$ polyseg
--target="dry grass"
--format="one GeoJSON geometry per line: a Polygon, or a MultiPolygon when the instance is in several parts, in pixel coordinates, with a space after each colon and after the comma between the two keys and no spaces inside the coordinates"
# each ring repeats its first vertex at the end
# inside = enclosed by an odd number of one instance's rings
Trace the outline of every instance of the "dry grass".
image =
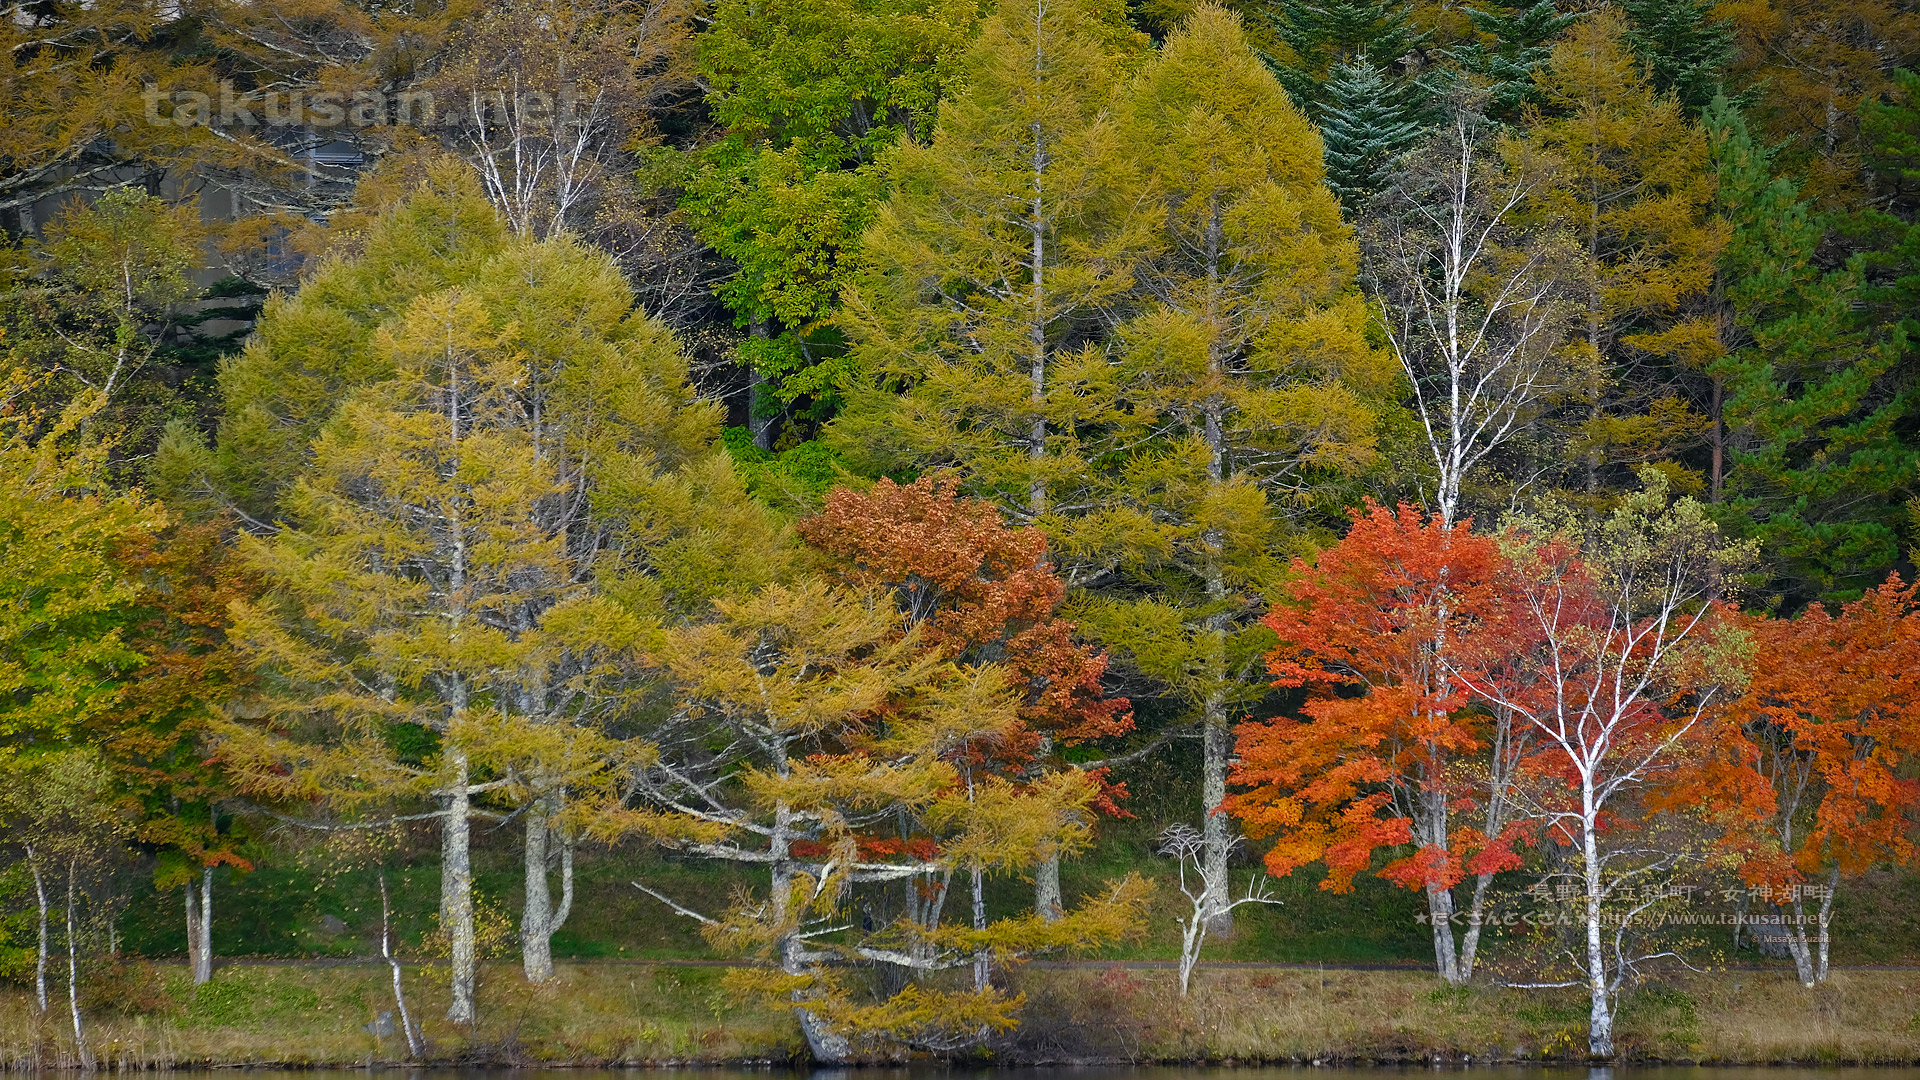
{"type": "MultiPolygon", "coordinates": [[[[1004,1061],[1511,1060],[1578,1059],[1585,1050],[1585,1003],[1578,993],[1444,988],[1423,972],[1237,968],[1200,970],[1190,999],[1179,999],[1173,971],[1110,967],[1021,970],[1014,978],[1029,1000],[1023,1028],[995,1052],[1004,1061]]],[[[441,971],[408,970],[409,1002],[424,1024],[436,1061],[537,1065],[790,1060],[803,1048],[792,1018],[730,1003],[719,990],[720,969],[621,963],[561,964],[556,985],[528,987],[513,965],[488,966],[481,982],[482,1022],[471,1031],[445,1023],[441,971]]],[[[360,1027],[392,1004],[386,969],[369,965],[327,967],[239,965],[220,968],[213,982],[195,991],[177,966],[134,969],[96,997],[89,1039],[105,1064],[127,1067],[254,1064],[357,1065],[405,1057],[399,1036],[377,1039],[360,1027]]],[[[1619,1041],[1633,1058],[1728,1063],[1902,1063],[1920,1060],[1920,971],[1838,971],[1829,986],[1810,992],[1774,972],[1725,971],[1643,987],[1622,1008],[1619,1041]]],[[[59,1067],[75,1063],[63,1000],[44,1021],[35,1017],[23,991],[0,992],[0,1067],[59,1067]]]]}
{"type": "MultiPolygon", "coordinates": [[[[408,1001],[436,1060],[523,1064],[588,1064],[775,1059],[789,1059],[801,1049],[798,1032],[787,1018],[733,1005],[718,994],[719,969],[603,964],[559,964],[556,983],[539,988],[526,984],[515,965],[488,965],[480,982],[480,1022],[472,1031],[441,1019],[448,1004],[441,971],[414,968],[407,972],[408,1001]]],[[[212,982],[194,990],[179,965],[152,968],[157,988],[123,994],[124,1002],[139,1001],[139,1011],[97,1005],[90,1017],[89,1040],[102,1062],[136,1068],[222,1064],[354,1065],[406,1058],[403,1036],[374,1037],[361,1027],[394,1006],[388,970],[370,965],[319,967],[236,965],[218,969],[212,982]]],[[[0,997],[0,1063],[13,1068],[76,1063],[64,999],[43,1019],[34,1016],[27,993],[11,989],[0,997]]]]}
{"type": "MultiPolygon", "coordinates": [[[[1257,1060],[1489,1061],[1579,1059],[1586,1054],[1587,1004],[1579,992],[1510,990],[1482,986],[1453,990],[1418,972],[1213,969],[1196,972],[1192,995],[1182,1002],[1171,970],[1030,970],[1020,978],[1034,1015],[1007,1050],[1011,1056],[1045,1060],[1114,1056],[1138,1061],[1257,1060]]],[[[1717,972],[1641,987],[1622,1004],[1616,1036],[1625,1054],[1632,1058],[1725,1063],[1912,1063],[1920,1059],[1920,970],[1905,972],[1838,972],[1829,985],[1811,992],[1773,972],[1717,972]]]]}

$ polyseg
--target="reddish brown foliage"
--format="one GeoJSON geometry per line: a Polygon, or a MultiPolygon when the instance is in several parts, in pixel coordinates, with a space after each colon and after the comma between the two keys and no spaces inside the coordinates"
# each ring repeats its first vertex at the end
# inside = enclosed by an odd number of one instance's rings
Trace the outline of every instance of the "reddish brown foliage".
{"type": "Polygon", "coordinates": [[[1058,617],[1066,587],[1046,562],[1046,538],[1039,529],[1007,527],[991,503],[958,496],[955,481],[925,477],[905,486],[883,479],[865,494],[843,489],[832,492],[822,513],[800,524],[801,535],[817,549],[845,560],[841,572],[853,584],[894,588],[929,641],[959,659],[1002,662],[1023,698],[1021,717],[1029,729],[1068,744],[1127,733],[1133,727],[1129,701],[1105,696],[1100,683],[1107,662],[1104,655],[1072,640],[1074,624],[1058,617]]]}

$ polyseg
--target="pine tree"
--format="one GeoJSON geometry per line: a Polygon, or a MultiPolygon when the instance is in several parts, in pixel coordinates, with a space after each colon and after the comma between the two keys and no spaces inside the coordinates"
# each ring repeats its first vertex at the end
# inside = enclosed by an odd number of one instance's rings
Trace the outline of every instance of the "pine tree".
{"type": "Polygon", "coordinates": [[[1620,8],[1633,24],[1626,37],[1642,63],[1648,67],[1651,83],[1657,91],[1674,94],[1689,115],[1696,115],[1710,104],[1724,80],[1726,69],[1735,54],[1734,32],[1731,23],[1716,16],[1713,0],[1624,0],[1620,8]]]}
{"type": "Polygon", "coordinates": [[[1394,73],[1396,84],[1405,82],[1405,61],[1426,44],[1428,35],[1413,24],[1410,5],[1400,0],[1282,0],[1265,8],[1259,15],[1276,37],[1287,46],[1292,55],[1274,69],[1297,106],[1314,116],[1327,100],[1327,82],[1341,65],[1366,60],[1383,72],[1394,73]]]}
{"type": "Polygon", "coordinates": [[[1725,515],[1730,527],[1757,540],[1777,580],[1793,599],[1855,594],[1879,581],[1900,555],[1897,522],[1920,462],[1920,453],[1902,432],[1920,401],[1920,385],[1898,365],[1908,346],[1902,329],[1864,326],[1853,301],[1865,293],[1866,259],[1857,255],[1840,269],[1822,270],[1815,258],[1826,231],[1792,181],[1775,176],[1769,154],[1755,142],[1739,112],[1721,97],[1709,109],[1708,120],[1719,177],[1719,202],[1734,231],[1720,270],[1733,318],[1713,373],[1725,383],[1729,463],[1725,515]]]}
{"type": "Polygon", "coordinates": [[[1528,106],[1541,104],[1533,75],[1550,56],[1553,41],[1582,16],[1578,11],[1562,13],[1556,0],[1535,0],[1531,3],[1505,4],[1465,8],[1481,41],[1449,50],[1447,55],[1463,70],[1485,81],[1488,100],[1483,107],[1487,117],[1499,121],[1518,120],[1528,106]]]}
{"type": "Polygon", "coordinates": [[[1417,110],[1405,103],[1382,71],[1364,56],[1336,65],[1323,87],[1324,101],[1319,112],[1319,126],[1324,143],[1327,183],[1352,215],[1357,213],[1367,200],[1385,187],[1396,158],[1420,140],[1425,132],[1417,110]]]}

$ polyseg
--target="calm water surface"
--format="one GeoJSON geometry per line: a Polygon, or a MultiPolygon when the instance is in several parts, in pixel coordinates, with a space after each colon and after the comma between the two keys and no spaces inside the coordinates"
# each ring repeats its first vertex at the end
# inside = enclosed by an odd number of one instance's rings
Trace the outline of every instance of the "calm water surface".
{"type": "MultiPolygon", "coordinates": [[[[672,1068],[325,1068],[298,1071],[248,1067],[245,1080],[348,1080],[380,1075],[385,1080],[588,1080],[594,1076],[622,1080],[1920,1080],[1920,1068],[1690,1067],[1598,1068],[1519,1065],[1483,1067],[1310,1067],[1306,1065],[1274,1065],[1270,1067],[1127,1067],[1123,1065],[1047,1068],[948,1068],[927,1065],[909,1068],[672,1068]]],[[[205,1072],[153,1072],[149,1080],[205,1080],[205,1072]]]]}

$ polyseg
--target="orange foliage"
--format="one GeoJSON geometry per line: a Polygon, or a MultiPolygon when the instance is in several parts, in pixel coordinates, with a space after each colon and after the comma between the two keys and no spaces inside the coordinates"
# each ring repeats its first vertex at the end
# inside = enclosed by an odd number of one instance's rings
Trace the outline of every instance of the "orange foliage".
{"type": "Polygon", "coordinates": [[[1771,782],[1777,802],[1772,824],[1773,859],[1758,858],[1749,863],[1749,878],[1784,882],[1835,868],[1851,874],[1878,860],[1908,861],[1914,856],[1910,816],[1920,808],[1920,784],[1910,768],[1920,744],[1920,614],[1915,587],[1896,576],[1833,615],[1817,604],[1790,621],[1749,615],[1742,620],[1756,648],[1747,692],[1729,709],[1748,735],[1752,768],[1771,782]]]}
{"type": "MultiPolygon", "coordinates": [[[[1498,634],[1500,553],[1496,543],[1402,504],[1397,513],[1370,502],[1342,542],[1320,553],[1314,564],[1297,559],[1283,599],[1264,620],[1282,642],[1268,657],[1275,686],[1304,688],[1309,695],[1300,715],[1241,726],[1233,782],[1246,788],[1225,803],[1254,837],[1276,837],[1265,859],[1271,872],[1281,875],[1318,860],[1328,867],[1323,889],[1346,891],[1379,848],[1415,842],[1422,799],[1445,794],[1454,812],[1471,806],[1471,795],[1454,768],[1456,759],[1481,747],[1483,717],[1461,711],[1468,702],[1464,687],[1448,675],[1447,665],[1462,666],[1476,642],[1498,634]]],[[[1449,887],[1470,871],[1491,873],[1518,863],[1510,847],[1520,831],[1503,828],[1490,846],[1476,829],[1456,829],[1450,834],[1422,836],[1419,850],[1382,868],[1382,875],[1410,888],[1449,887]]]]}
{"type": "Polygon", "coordinates": [[[850,563],[843,573],[851,584],[895,588],[929,642],[954,657],[1003,663],[1023,697],[1021,717],[1029,728],[1069,744],[1124,734],[1133,728],[1128,699],[1106,697],[1099,683],[1107,665],[1106,656],[1071,639],[1076,625],[1058,617],[1066,586],[1047,563],[1045,534],[1035,528],[1008,528],[992,503],[958,496],[955,480],[925,477],[905,486],[883,479],[866,494],[839,488],[828,496],[823,513],[800,524],[800,533],[813,546],[850,563]]]}

